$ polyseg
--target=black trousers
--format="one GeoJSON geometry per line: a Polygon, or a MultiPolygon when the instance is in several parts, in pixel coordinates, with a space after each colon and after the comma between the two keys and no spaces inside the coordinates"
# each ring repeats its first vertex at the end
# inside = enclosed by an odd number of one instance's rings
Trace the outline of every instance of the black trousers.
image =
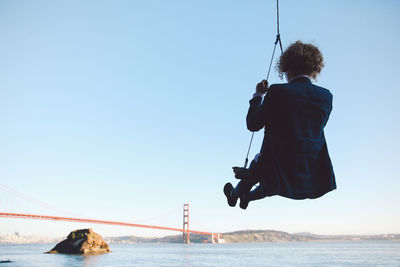
{"type": "MultiPolygon", "coordinates": [[[[248,179],[244,178],[237,184],[232,193],[233,197],[243,197],[249,200],[250,201],[261,199],[265,197],[267,197],[266,196],[263,189],[260,185],[255,188],[256,189],[251,190],[258,182],[258,180],[253,178],[248,179]]],[[[257,165],[257,158],[258,160],[257,156],[251,163],[249,167],[249,171],[251,171],[251,173],[257,173],[258,166],[257,165]]]]}

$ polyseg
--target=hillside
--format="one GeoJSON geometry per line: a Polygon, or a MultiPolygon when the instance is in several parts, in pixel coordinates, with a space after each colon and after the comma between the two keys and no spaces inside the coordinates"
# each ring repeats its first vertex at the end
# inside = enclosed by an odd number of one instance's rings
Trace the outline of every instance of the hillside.
{"type": "MultiPolygon", "coordinates": [[[[362,240],[367,241],[376,241],[380,240],[393,241],[400,241],[400,234],[367,235],[318,235],[310,233],[301,233],[291,234],[283,231],[267,230],[244,230],[242,231],[228,232],[222,234],[225,243],[241,243],[264,242],[289,242],[312,241],[358,241],[362,240]]],[[[159,238],[140,238],[132,236],[118,237],[111,237],[105,238],[106,242],[115,243],[182,243],[182,235],[175,235],[159,238]]],[[[192,243],[210,243],[210,236],[192,234],[190,237],[192,243]]]]}
{"type": "Polygon", "coordinates": [[[270,230],[246,230],[242,231],[239,231],[227,233],[222,234],[224,239],[226,243],[240,243],[263,242],[283,242],[304,241],[314,241],[318,239],[314,237],[298,235],[294,234],[290,234],[286,232],[270,230]]]}
{"type": "MultiPolygon", "coordinates": [[[[229,232],[222,234],[225,243],[241,243],[264,242],[285,242],[316,241],[400,241],[400,234],[365,235],[318,235],[306,232],[291,234],[283,231],[267,230],[245,230],[241,231],[229,232]]],[[[104,239],[107,243],[122,244],[149,243],[182,243],[182,235],[174,235],[157,238],[149,238],[133,236],[128,236],[106,237],[104,239]]],[[[38,243],[56,243],[63,239],[59,238],[49,238],[34,236],[25,236],[15,233],[14,234],[0,235],[0,243],[7,244],[13,243],[15,244],[38,243]]],[[[194,234],[190,234],[191,243],[211,243],[210,236],[194,234]]]]}

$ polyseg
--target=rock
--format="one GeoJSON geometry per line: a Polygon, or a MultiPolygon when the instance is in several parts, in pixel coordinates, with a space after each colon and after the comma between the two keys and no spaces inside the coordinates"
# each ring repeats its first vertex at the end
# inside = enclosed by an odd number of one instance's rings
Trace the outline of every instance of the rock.
{"type": "Polygon", "coordinates": [[[58,253],[67,254],[97,254],[106,253],[110,252],[109,246],[103,239],[100,235],[92,231],[92,229],[83,229],[77,230],[71,232],[66,239],[57,244],[54,248],[46,253],[54,254],[58,253]]]}

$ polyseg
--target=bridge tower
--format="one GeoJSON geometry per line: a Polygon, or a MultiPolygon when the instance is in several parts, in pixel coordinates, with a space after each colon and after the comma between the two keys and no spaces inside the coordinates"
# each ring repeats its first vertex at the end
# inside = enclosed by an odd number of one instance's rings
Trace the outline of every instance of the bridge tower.
{"type": "Polygon", "coordinates": [[[183,209],[183,243],[189,244],[190,242],[189,222],[189,204],[184,204],[183,209]]]}

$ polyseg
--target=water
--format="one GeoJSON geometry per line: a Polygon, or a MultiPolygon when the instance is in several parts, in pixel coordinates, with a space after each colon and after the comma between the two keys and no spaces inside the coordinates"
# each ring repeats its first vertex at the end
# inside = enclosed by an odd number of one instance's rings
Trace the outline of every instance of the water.
{"type": "Polygon", "coordinates": [[[236,244],[135,244],[129,245],[111,244],[112,253],[88,256],[77,255],[43,254],[43,252],[53,248],[52,244],[18,245],[0,245],[0,260],[11,259],[13,263],[1,263],[0,267],[19,266],[39,267],[48,266],[62,266],[66,267],[83,266],[195,266],[227,266],[231,267],[238,266],[243,267],[252,266],[400,266],[400,242],[369,242],[312,242],[266,243],[236,244]]]}

